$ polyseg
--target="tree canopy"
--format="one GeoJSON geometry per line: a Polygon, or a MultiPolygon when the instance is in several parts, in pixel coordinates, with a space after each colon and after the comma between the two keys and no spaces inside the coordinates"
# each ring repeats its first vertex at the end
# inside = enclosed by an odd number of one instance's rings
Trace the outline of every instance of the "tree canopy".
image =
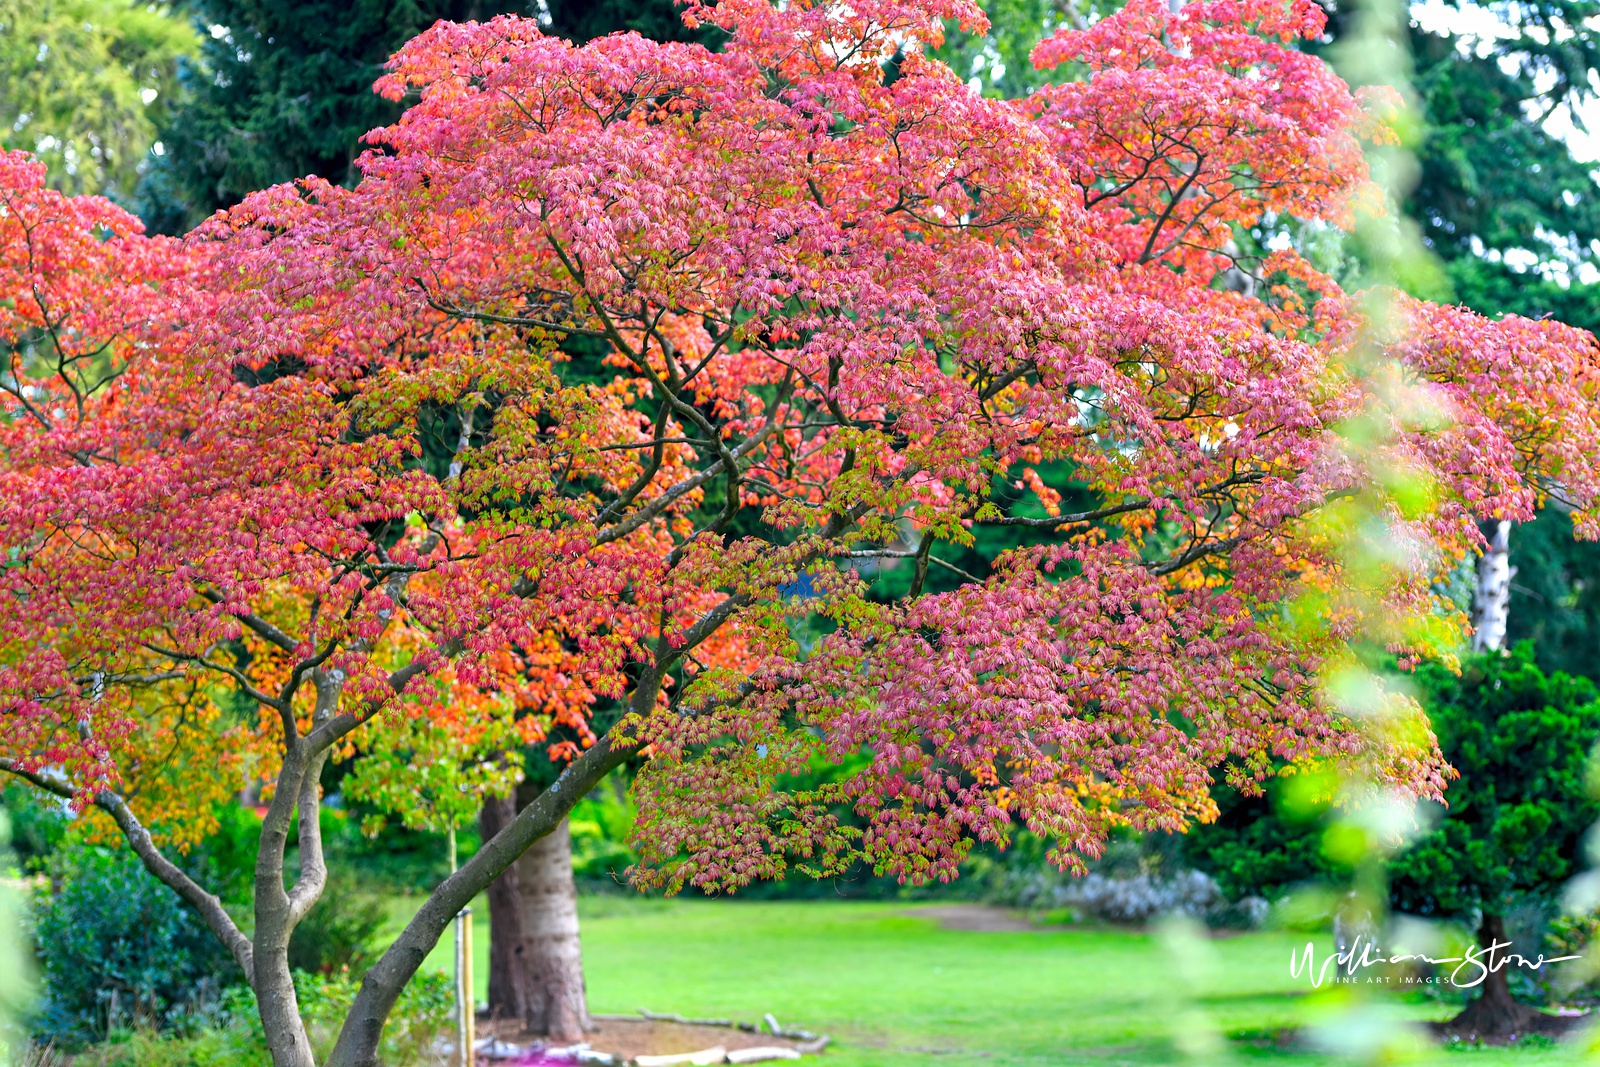
{"type": "Polygon", "coordinates": [[[519,17],[434,25],[404,45],[378,86],[405,114],[371,136],[354,189],[313,177],[254,193],[183,240],[151,237],[105,200],[61,196],[24,154],[0,161],[0,390],[0,599],[0,769],[111,815],[148,867],[197,909],[249,976],[279,1063],[309,1062],[283,947],[326,883],[317,818],[299,819],[299,877],[285,886],[284,856],[294,813],[317,810],[319,769],[381,716],[417,715],[465,735],[533,685],[541,698],[525,737],[562,725],[576,735],[563,773],[435,891],[363,981],[332,1062],[370,1064],[388,1009],[451,917],[623,759],[638,758],[640,883],[730,889],[800,866],[825,873],[858,859],[911,882],[953,877],[969,847],[1027,826],[1076,869],[1119,827],[1174,830],[1213,814],[1212,773],[1247,791],[1278,762],[1354,761],[1395,788],[1437,796],[1445,768],[1425,721],[1399,691],[1352,704],[1336,688],[1376,647],[1413,659],[1449,653],[1463,622],[1439,585],[1482,541],[1477,519],[1526,518],[1556,493],[1592,537],[1600,478],[1594,338],[1553,321],[1485,317],[1392,294],[1350,295],[1290,249],[1242,258],[1233,237],[1269,215],[1335,228],[1382,204],[1367,178],[1362,140],[1388,140],[1391,98],[1352,91],[1296,42],[1322,33],[1323,13],[1309,3],[1137,1],[1087,28],[1053,32],[1033,59],[1085,72],[1017,102],[984,98],[912,42],[938,42],[946,18],[981,32],[985,16],[965,0],[855,0],[847,5],[728,0],[687,7],[691,27],[718,26],[726,48],[613,34],[577,48],[519,17]],[[258,711],[225,740],[271,780],[248,937],[210,894],[168,860],[123,786],[128,755],[170,735],[168,709],[233,691],[258,711]],[[1347,553],[1348,533],[1378,528],[1383,546],[1347,553]]]}

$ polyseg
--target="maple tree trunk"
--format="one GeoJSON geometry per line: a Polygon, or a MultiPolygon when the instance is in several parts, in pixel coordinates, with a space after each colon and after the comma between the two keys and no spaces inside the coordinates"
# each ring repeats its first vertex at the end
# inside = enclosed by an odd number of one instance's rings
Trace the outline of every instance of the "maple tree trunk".
{"type": "Polygon", "coordinates": [[[528,1031],[547,1036],[553,1043],[570,1044],[579,1041],[590,1024],[586,1004],[575,884],[572,867],[569,822],[565,817],[551,833],[535,842],[513,865],[517,872],[521,934],[521,958],[528,995],[521,1016],[528,1031]]]}
{"type": "MultiPolygon", "coordinates": [[[[304,749],[294,749],[286,757],[278,777],[272,801],[263,822],[255,875],[255,931],[250,979],[274,1067],[315,1067],[313,1054],[299,1010],[288,959],[288,945],[295,926],[321,895],[326,875],[320,836],[318,779],[327,755],[326,751],[307,756],[304,749]],[[289,824],[298,811],[299,874],[291,891],[284,888],[285,861],[289,824]]],[[[319,689],[319,700],[327,696],[319,689]]]]}
{"type": "MultiPolygon", "coordinates": [[[[513,863],[486,890],[489,914],[488,1013],[494,1019],[523,1019],[529,999],[527,970],[522,961],[523,939],[519,901],[520,882],[518,865],[513,863]]],[[[480,829],[483,841],[489,840],[513,820],[518,807],[516,797],[488,797],[479,813],[480,829]]]]}
{"type": "Polygon", "coordinates": [[[257,943],[255,983],[253,987],[265,1036],[274,1067],[315,1067],[314,1057],[299,1012],[290,969],[287,962],[287,942],[285,938],[282,950],[277,952],[276,947],[257,943]]]}

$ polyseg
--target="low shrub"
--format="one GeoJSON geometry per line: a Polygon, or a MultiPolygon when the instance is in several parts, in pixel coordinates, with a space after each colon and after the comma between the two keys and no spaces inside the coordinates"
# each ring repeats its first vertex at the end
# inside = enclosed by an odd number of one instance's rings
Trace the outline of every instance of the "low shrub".
{"type": "Polygon", "coordinates": [[[166,887],[149,874],[131,852],[79,845],[61,849],[52,856],[49,869],[54,890],[38,895],[33,904],[33,932],[46,992],[35,1029],[58,1042],[79,1043],[127,1026],[157,1029],[188,1026],[212,1012],[224,988],[241,981],[244,976],[199,919],[166,887]]]}
{"type": "MultiPolygon", "coordinates": [[[[442,1042],[453,1033],[454,984],[451,977],[441,972],[425,971],[415,975],[400,996],[388,1020],[379,1050],[379,1061],[389,1067],[415,1067],[443,1062],[442,1042]]],[[[295,973],[296,994],[316,1059],[320,1062],[331,1052],[341,1025],[360,985],[347,970],[328,975],[295,973]]]]}
{"type": "MultiPolygon", "coordinates": [[[[112,1031],[106,1040],[74,1056],[73,1067],[270,1067],[271,1062],[253,995],[246,986],[226,990],[205,1022],[186,1033],[159,1031],[143,1026],[112,1031]]],[[[389,1020],[379,1054],[382,1067],[433,1067],[444,1063],[443,1047],[452,1030],[453,985],[449,977],[439,972],[418,973],[401,995],[389,1020]]],[[[316,1059],[320,1062],[331,1052],[339,1027],[359,985],[346,972],[331,976],[295,973],[296,994],[316,1059]]]]}
{"type": "Polygon", "coordinates": [[[263,819],[253,810],[235,802],[216,805],[214,812],[218,826],[193,853],[197,862],[203,864],[208,877],[207,888],[218,895],[232,910],[247,912],[253,899],[254,871],[263,819]]]}
{"type": "Polygon", "coordinates": [[[628,843],[636,813],[622,787],[614,787],[621,779],[613,776],[581,800],[570,815],[573,871],[576,881],[583,886],[613,887],[625,883],[624,873],[637,862],[637,855],[628,843]]]}
{"type": "Polygon", "coordinates": [[[202,1024],[181,1032],[155,1030],[144,1026],[113,1031],[105,1041],[74,1057],[73,1067],[271,1067],[271,1058],[258,1017],[253,996],[246,986],[237,986],[225,991],[215,1011],[202,1024]]]}
{"type": "Polygon", "coordinates": [[[71,820],[62,803],[41,794],[15,781],[0,784],[0,810],[5,813],[10,832],[8,850],[12,854],[7,858],[19,862],[24,870],[42,870],[50,855],[62,844],[71,820]]]}
{"type": "Polygon", "coordinates": [[[1043,842],[1029,833],[1020,833],[1012,849],[984,864],[981,856],[968,863],[990,902],[1045,912],[1052,921],[1098,920],[1111,923],[1142,924],[1167,915],[1184,915],[1214,927],[1254,928],[1264,924],[1270,909],[1267,900],[1251,895],[1232,902],[1211,875],[1185,866],[1171,835],[1117,835],[1109,842],[1107,850],[1086,875],[1078,878],[1060,871],[1047,861],[1043,842]]]}
{"type": "Polygon", "coordinates": [[[1257,927],[1265,921],[1270,906],[1262,897],[1247,897],[1236,903],[1228,901],[1214,880],[1205,873],[1190,869],[1163,876],[1143,873],[1121,878],[1091,873],[1082,878],[1055,886],[1043,903],[1059,908],[1068,908],[1112,923],[1143,923],[1167,915],[1181,914],[1214,926],[1257,927]]]}
{"type": "Polygon", "coordinates": [[[387,920],[381,900],[360,890],[354,874],[337,869],[332,872],[321,898],[292,933],[288,949],[289,964],[292,969],[313,973],[328,974],[361,966],[368,959],[373,941],[387,920]]]}

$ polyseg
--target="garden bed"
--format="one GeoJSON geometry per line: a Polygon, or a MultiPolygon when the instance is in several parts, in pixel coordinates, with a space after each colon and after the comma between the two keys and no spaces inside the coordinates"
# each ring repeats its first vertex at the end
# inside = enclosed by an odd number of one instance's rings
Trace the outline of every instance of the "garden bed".
{"type": "Polygon", "coordinates": [[[792,1059],[804,1054],[820,1052],[828,1043],[829,1037],[798,1029],[784,1029],[769,1014],[762,1025],[721,1020],[688,1019],[645,1012],[635,1015],[592,1015],[593,1027],[581,1045],[563,1049],[545,1049],[537,1035],[528,1034],[516,1023],[503,1020],[484,1020],[479,1023],[478,1057],[482,1061],[509,1065],[567,1061],[578,1062],[650,1065],[658,1057],[694,1056],[685,1063],[706,1064],[792,1059]],[[767,1050],[770,1055],[759,1055],[759,1050],[767,1050]]]}

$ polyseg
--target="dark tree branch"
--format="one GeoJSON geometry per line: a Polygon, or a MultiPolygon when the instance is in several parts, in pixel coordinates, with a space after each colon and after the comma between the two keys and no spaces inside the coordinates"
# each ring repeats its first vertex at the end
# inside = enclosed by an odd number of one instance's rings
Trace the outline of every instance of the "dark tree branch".
{"type": "MultiPolygon", "coordinates": [[[[230,611],[229,613],[246,627],[281,650],[293,654],[298,647],[298,642],[273,624],[251,613],[230,611]]],[[[201,595],[215,604],[221,605],[225,603],[225,598],[214,590],[203,590],[201,595]]]]}
{"type": "Polygon", "coordinates": [[[1096,510],[1041,518],[1014,516],[1003,516],[996,518],[974,520],[983,525],[1008,526],[1019,526],[1032,528],[1051,529],[1064,525],[1080,523],[1090,523],[1118,515],[1147,508],[1154,502],[1149,497],[1096,510]]]}

